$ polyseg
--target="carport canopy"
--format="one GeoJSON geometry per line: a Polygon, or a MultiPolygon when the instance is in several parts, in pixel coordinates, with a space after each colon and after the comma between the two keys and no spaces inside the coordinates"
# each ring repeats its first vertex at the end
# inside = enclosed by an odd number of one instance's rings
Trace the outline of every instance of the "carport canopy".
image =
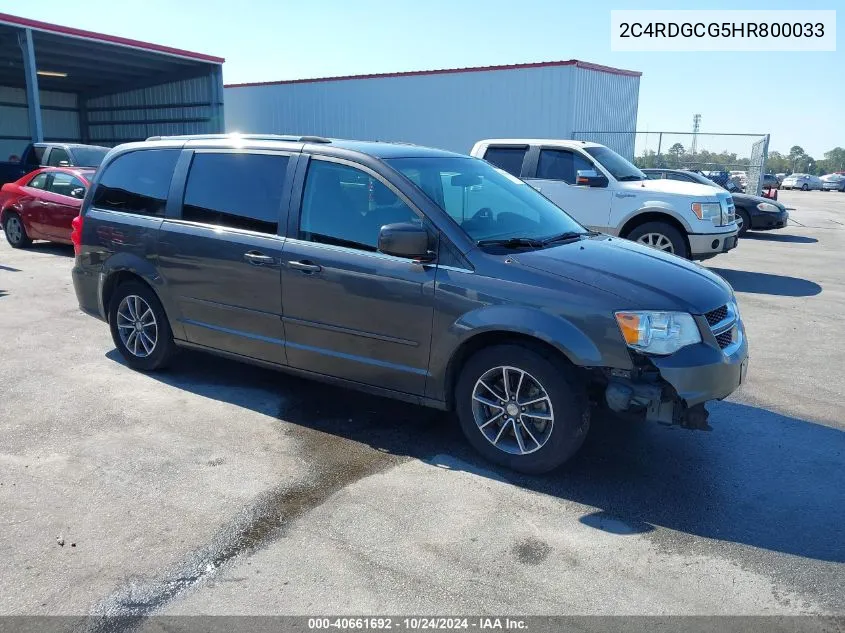
{"type": "Polygon", "coordinates": [[[26,89],[31,134],[33,142],[43,140],[39,90],[76,93],[83,100],[216,73],[218,94],[213,101],[222,105],[222,58],[144,42],[57,25],[0,13],[0,85],[26,89]]]}

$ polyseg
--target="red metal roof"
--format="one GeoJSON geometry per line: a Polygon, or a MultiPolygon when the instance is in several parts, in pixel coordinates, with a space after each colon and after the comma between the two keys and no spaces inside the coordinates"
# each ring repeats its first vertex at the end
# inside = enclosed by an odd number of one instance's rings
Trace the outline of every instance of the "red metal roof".
{"type": "Polygon", "coordinates": [[[560,66],[571,66],[613,74],[640,77],[642,73],[640,72],[622,69],[572,59],[563,61],[552,61],[506,65],[416,71],[342,76],[319,78],[286,80],[232,84],[225,84],[226,88],[305,83],[311,83],[379,78],[462,73],[549,67],[560,66]]]}
{"type": "Polygon", "coordinates": [[[156,44],[69,27],[44,22],[7,14],[0,12],[0,24],[7,24],[57,34],[134,48],[208,62],[221,64],[226,60],[222,58],[175,48],[156,44]]]}

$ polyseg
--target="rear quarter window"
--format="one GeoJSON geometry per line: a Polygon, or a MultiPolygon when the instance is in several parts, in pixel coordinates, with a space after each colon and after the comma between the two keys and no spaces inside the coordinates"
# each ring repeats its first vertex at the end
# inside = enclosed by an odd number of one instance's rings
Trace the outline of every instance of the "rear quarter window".
{"type": "Polygon", "coordinates": [[[108,164],[95,189],[92,205],[98,208],[143,215],[163,217],[173,171],[180,153],[179,149],[163,149],[159,150],[141,150],[123,154],[108,164]]]}
{"type": "Polygon", "coordinates": [[[485,160],[499,168],[517,177],[520,176],[524,159],[528,150],[528,146],[512,147],[496,147],[494,146],[487,149],[484,155],[485,160]]]}

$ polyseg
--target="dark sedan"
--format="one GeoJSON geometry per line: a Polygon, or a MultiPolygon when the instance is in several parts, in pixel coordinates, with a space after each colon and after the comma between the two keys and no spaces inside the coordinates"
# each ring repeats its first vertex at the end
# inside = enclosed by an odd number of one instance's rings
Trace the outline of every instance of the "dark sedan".
{"type": "MultiPolygon", "coordinates": [[[[789,215],[785,206],[776,200],[742,193],[735,191],[730,191],[736,210],[736,220],[739,230],[740,237],[750,230],[756,231],[778,229],[786,227],[789,215]]],[[[722,188],[714,182],[698,172],[683,170],[649,168],[641,170],[652,179],[668,179],[701,184],[722,188]]]]}

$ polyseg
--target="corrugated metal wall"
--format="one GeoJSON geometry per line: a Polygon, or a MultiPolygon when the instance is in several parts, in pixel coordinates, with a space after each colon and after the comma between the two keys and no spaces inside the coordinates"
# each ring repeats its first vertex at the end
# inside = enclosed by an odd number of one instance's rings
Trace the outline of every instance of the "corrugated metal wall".
{"type": "MultiPolygon", "coordinates": [[[[212,133],[220,133],[224,130],[220,89],[217,75],[210,71],[208,75],[86,100],[88,136],[87,143],[112,146],[129,141],[143,140],[149,136],[212,133]]],[[[83,142],[85,121],[81,119],[79,97],[74,93],[42,91],[40,93],[44,141],[83,142]]],[[[0,86],[0,160],[7,160],[11,154],[21,155],[30,140],[30,132],[25,89],[0,86]]]]}
{"type": "Polygon", "coordinates": [[[153,135],[168,135],[218,133],[223,131],[223,126],[214,104],[215,76],[208,75],[86,100],[89,140],[91,144],[114,145],[129,141],[141,140],[153,135]]]}
{"type": "Polygon", "coordinates": [[[225,88],[226,128],[228,132],[317,135],[365,140],[404,141],[467,153],[478,139],[494,137],[540,137],[569,138],[572,132],[571,66],[543,67],[312,82],[225,88]]]}
{"type": "Polygon", "coordinates": [[[585,68],[575,67],[573,71],[573,130],[576,138],[604,144],[628,159],[633,159],[638,106],[639,77],[603,72],[585,68]],[[602,132],[628,132],[631,134],[602,134],[602,132]]]}
{"type": "MultiPolygon", "coordinates": [[[[0,86],[0,103],[10,105],[0,105],[0,160],[6,160],[12,154],[20,155],[28,144],[30,131],[26,103],[26,93],[24,89],[4,86],[0,86]]],[[[72,93],[54,92],[41,90],[39,94],[42,108],[42,121],[45,140],[73,142],[80,142],[80,132],[77,96],[72,93]]]]}

